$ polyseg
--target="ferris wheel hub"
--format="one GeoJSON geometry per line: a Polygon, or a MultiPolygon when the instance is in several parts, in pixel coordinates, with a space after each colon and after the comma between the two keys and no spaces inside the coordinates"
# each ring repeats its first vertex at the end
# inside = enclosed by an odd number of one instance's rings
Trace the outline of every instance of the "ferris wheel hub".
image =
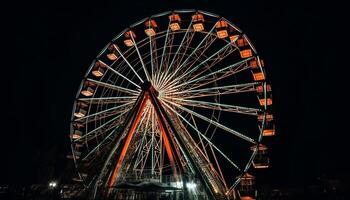
{"type": "Polygon", "coordinates": [[[141,89],[145,91],[148,91],[152,86],[151,82],[147,81],[144,81],[141,85],[141,89]]]}
{"type": "Polygon", "coordinates": [[[141,84],[141,88],[142,90],[147,92],[151,92],[157,97],[159,96],[159,92],[152,86],[151,82],[147,81],[145,81],[141,84]]]}

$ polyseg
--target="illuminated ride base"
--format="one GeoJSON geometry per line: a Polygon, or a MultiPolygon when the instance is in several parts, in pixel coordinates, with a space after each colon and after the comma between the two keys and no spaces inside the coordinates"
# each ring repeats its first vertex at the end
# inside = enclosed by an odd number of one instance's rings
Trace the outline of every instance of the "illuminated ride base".
{"type": "Polygon", "coordinates": [[[85,185],[85,194],[91,199],[212,199],[255,199],[254,176],[247,173],[251,165],[257,169],[269,167],[268,148],[261,143],[264,136],[273,136],[275,132],[273,122],[273,116],[269,110],[272,104],[271,86],[267,83],[264,63],[248,38],[239,28],[223,17],[203,11],[191,10],[176,10],[158,14],[142,20],[130,26],[115,37],[98,55],[89,68],[78,91],[73,109],[70,134],[72,154],[67,156],[74,160],[78,173],[73,179],[85,185]]]}

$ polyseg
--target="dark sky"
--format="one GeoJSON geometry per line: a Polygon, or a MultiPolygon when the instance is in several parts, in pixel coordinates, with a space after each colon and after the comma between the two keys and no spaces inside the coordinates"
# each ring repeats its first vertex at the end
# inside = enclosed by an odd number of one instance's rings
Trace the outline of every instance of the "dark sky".
{"type": "Polygon", "coordinates": [[[349,169],[344,160],[348,157],[348,133],[347,124],[346,100],[340,96],[346,93],[341,83],[345,83],[341,60],[337,60],[336,56],[340,50],[335,47],[341,42],[337,35],[337,30],[333,22],[325,13],[336,12],[326,5],[308,4],[294,1],[275,3],[232,1],[168,1],[115,1],[88,3],[77,5],[58,3],[48,5],[38,4],[15,6],[11,16],[4,17],[7,28],[2,30],[15,37],[8,41],[13,48],[7,52],[11,54],[2,67],[3,94],[4,100],[2,111],[1,152],[0,184],[8,183],[17,184],[44,183],[50,178],[60,178],[66,176],[67,162],[65,157],[69,150],[69,125],[73,102],[80,82],[88,66],[101,49],[117,34],[129,25],[142,18],[164,11],[185,8],[203,9],[221,15],[234,22],[248,35],[265,61],[268,74],[273,87],[274,106],[277,134],[271,147],[273,167],[268,171],[270,183],[289,185],[311,182],[323,174],[331,176],[350,178],[349,169]],[[341,116],[342,110],[346,115],[341,116]]]}

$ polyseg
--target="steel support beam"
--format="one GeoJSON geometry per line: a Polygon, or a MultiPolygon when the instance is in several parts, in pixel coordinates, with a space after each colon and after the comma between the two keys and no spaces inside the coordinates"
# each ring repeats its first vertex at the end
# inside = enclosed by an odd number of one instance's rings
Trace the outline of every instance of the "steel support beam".
{"type": "MultiPolygon", "coordinates": [[[[191,156],[189,152],[187,150],[184,142],[181,137],[178,133],[170,118],[167,114],[164,108],[159,101],[157,97],[157,93],[159,93],[152,87],[150,87],[149,91],[150,95],[150,99],[152,103],[155,108],[157,115],[159,115],[161,122],[165,127],[165,121],[167,122],[174,136],[179,143],[180,147],[180,148],[184,150],[185,157],[188,158],[188,159],[190,163],[189,163],[193,168],[194,169],[196,174],[202,183],[204,183],[205,187],[204,187],[209,197],[214,200],[219,200],[213,192],[209,184],[205,178],[204,179],[203,175],[200,170],[200,166],[197,166],[197,165],[194,160],[191,156]]],[[[184,195],[186,188],[184,183],[184,185],[184,195]]],[[[170,136],[169,132],[167,131],[166,131],[169,136],[170,136]]],[[[183,183],[185,182],[183,179],[183,183]]]]}

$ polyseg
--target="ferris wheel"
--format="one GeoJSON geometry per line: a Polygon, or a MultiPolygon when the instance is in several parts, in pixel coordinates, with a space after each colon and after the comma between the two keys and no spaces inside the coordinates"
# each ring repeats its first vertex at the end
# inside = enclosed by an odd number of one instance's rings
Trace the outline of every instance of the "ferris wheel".
{"type": "Polygon", "coordinates": [[[139,21],[124,30],[102,49],[88,69],[80,85],[73,108],[70,133],[72,154],[68,156],[74,160],[78,173],[74,180],[79,181],[92,191],[93,197],[100,195],[118,195],[118,190],[128,184],[135,186],[147,181],[160,184],[165,183],[169,186],[185,191],[195,187],[198,193],[203,193],[210,199],[234,199],[238,185],[251,176],[246,173],[252,164],[254,168],[268,168],[267,146],[262,144],[263,137],[275,135],[273,116],[270,110],[272,103],[271,85],[267,83],[263,60],[259,56],[251,41],[238,27],[225,18],[209,12],[196,10],[175,10],[154,15],[139,21]]]}

